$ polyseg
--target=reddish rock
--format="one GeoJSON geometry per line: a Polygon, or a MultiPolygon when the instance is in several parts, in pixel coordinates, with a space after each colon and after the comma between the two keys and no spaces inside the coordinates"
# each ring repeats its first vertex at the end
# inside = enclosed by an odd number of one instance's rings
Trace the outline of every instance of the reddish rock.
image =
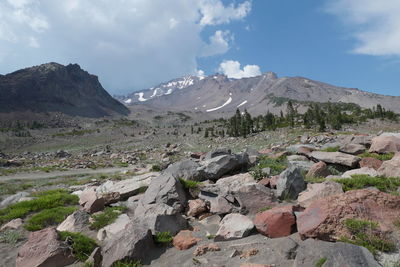
{"type": "Polygon", "coordinates": [[[292,232],[293,226],[295,225],[296,221],[293,211],[294,207],[292,206],[285,206],[281,207],[276,207],[266,211],[259,213],[255,216],[254,223],[255,226],[258,231],[259,232],[264,235],[273,238],[282,237],[290,235],[292,232]]]}
{"type": "Polygon", "coordinates": [[[378,170],[378,174],[381,176],[388,177],[400,177],[400,153],[396,153],[396,154],[391,160],[385,161],[383,162],[381,166],[378,170]]]}
{"type": "Polygon", "coordinates": [[[304,191],[300,193],[298,198],[298,202],[301,207],[307,207],[313,202],[319,199],[322,199],[329,196],[338,194],[343,193],[342,186],[341,184],[331,181],[326,181],[322,183],[309,183],[307,186],[307,190],[304,191]]]}
{"type": "Polygon", "coordinates": [[[198,216],[207,211],[207,207],[205,201],[204,201],[201,199],[197,199],[193,200],[189,200],[188,203],[189,209],[187,215],[195,217],[198,216]]]}
{"type": "Polygon", "coordinates": [[[277,186],[278,181],[279,179],[279,175],[275,175],[277,176],[272,176],[270,179],[270,187],[272,188],[276,188],[277,186]]]}
{"type": "Polygon", "coordinates": [[[309,206],[297,218],[297,228],[300,235],[304,238],[316,238],[329,241],[336,240],[342,236],[350,234],[344,224],[344,220],[351,218],[368,220],[377,222],[381,231],[386,232],[394,229],[393,222],[400,217],[400,196],[396,196],[372,189],[362,189],[349,191],[343,194],[336,195],[315,201],[309,206]]]}
{"type": "Polygon", "coordinates": [[[297,149],[297,154],[309,157],[314,149],[310,148],[311,147],[302,146],[297,149]]]}
{"type": "Polygon", "coordinates": [[[205,254],[209,251],[219,251],[221,250],[219,246],[218,245],[214,243],[209,243],[211,244],[202,245],[197,247],[193,253],[196,256],[200,256],[205,254]]]}
{"type": "Polygon", "coordinates": [[[181,230],[173,239],[173,246],[180,250],[186,250],[197,244],[197,243],[201,239],[193,237],[192,232],[188,230],[181,230]]]}
{"type": "Polygon", "coordinates": [[[370,157],[365,157],[367,158],[362,158],[360,162],[359,161],[360,167],[367,167],[372,168],[376,170],[378,170],[381,166],[383,162],[381,160],[370,157]]]}
{"type": "Polygon", "coordinates": [[[258,180],[258,184],[265,185],[263,186],[269,187],[270,183],[270,178],[265,178],[261,179],[259,182],[258,180]]]}
{"type": "Polygon", "coordinates": [[[381,153],[381,154],[385,153],[396,152],[400,152],[400,138],[395,136],[379,136],[372,139],[372,143],[369,152],[381,153]]]}
{"type": "Polygon", "coordinates": [[[28,241],[19,249],[18,255],[16,261],[16,267],[37,267],[66,266],[72,264],[75,260],[70,250],[58,240],[58,234],[54,228],[48,228],[42,230],[30,233],[28,241]]]}
{"type": "Polygon", "coordinates": [[[308,172],[306,176],[311,178],[316,177],[326,177],[331,174],[330,173],[327,167],[326,163],[325,163],[322,161],[319,162],[314,164],[313,164],[308,172]]]}

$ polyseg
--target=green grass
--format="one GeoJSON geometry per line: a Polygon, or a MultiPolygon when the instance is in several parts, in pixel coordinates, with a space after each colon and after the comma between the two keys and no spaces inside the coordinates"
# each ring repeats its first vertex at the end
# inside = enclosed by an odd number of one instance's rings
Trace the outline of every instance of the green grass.
{"type": "Polygon", "coordinates": [[[35,231],[43,229],[49,226],[56,225],[60,223],[65,220],[66,217],[71,214],[76,210],[76,207],[58,207],[54,208],[48,209],[43,210],[36,214],[31,217],[24,226],[26,230],[31,231],[35,231]]]}
{"type": "Polygon", "coordinates": [[[267,167],[271,169],[271,175],[277,175],[284,171],[287,168],[288,164],[286,157],[284,156],[277,158],[273,158],[265,156],[261,156],[263,157],[260,157],[259,164],[251,169],[251,172],[256,172],[254,173],[259,174],[262,169],[267,167]]]}
{"type": "Polygon", "coordinates": [[[335,179],[335,181],[342,184],[342,187],[345,192],[350,190],[354,190],[361,189],[368,187],[375,187],[381,191],[390,193],[391,192],[395,192],[400,185],[400,178],[391,178],[377,177],[373,177],[366,175],[352,175],[351,178],[341,179],[335,179]]]}
{"type": "Polygon", "coordinates": [[[142,267],[143,265],[138,261],[133,260],[129,261],[130,260],[126,260],[122,261],[119,261],[113,264],[112,267],[142,267]]]}
{"type": "Polygon", "coordinates": [[[34,187],[34,184],[30,182],[26,183],[25,183],[21,181],[17,181],[13,182],[12,181],[8,182],[0,182],[0,196],[7,195],[15,194],[15,193],[23,191],[30,188],[34,187]]]}
{"type": "Polygon", "coordinates": [[[28,214],[48,209],[70,205],[74,205],[78,204],[79,197],[71,194],[64,190],[54,190],[50,191],[42,192],[34,194],[38,198],[31,200],[27,201],[23,201],[13,204],[6,208],[0,210],[0,224],[7,222],[13,219],[26,217],[28,214]]]}
{"type": "Polygon", "coordinates": [[[96,242],[94,240],[79,233],[74,233],[68,232],[64,231],[66,232],[60,232],[60,239],[66,243],[66,244],[72,248],[72,251],[75,258],[81,261],[86,261],[92,252],[97,246],[96,242]]]}
{"type": "Polygon", "coordinates": [[[365,220],[351,219],[345,219],[344,224],[351,234],[351,238],[345,237],[341,237],[340,241],[349,243],[367,248],[373,255],[377,255],[377,251],[386,252],[391,252],[396,250],[396,244],[390,240],[385,236],[378,230],[378,223],[370,221],[365,220]]]}
{"type": "Polygon", "coordinates": [[[338,152],[340,148],[339,146],[334,146],[336,147],[328,147],[320,151],[329,152],[338,152]]]}
{"type": "Polygon", "coordinates": [[[92,216],[93,221],[90,226],[90,229],[94,230],[98,230],[114,222],[122,212],[126,210],[126,207],[106,207],[103,212],[100,213],[92,216]]]}
{"type": "Polygon", "coordinates": [[[151,170],[151,171],[156,172],[160,172],[161,170],[161,169],[160,165],[154,164],[156,165],[152,165],[151,170]]]}
{"type": "Polygon", "coordinates": [[[155,237],[154,238],[155,243],[162,244],[170,244],[172,242],[173,238],[173,237],[169,231],[167,232],[160,232],[156,233],[155,237]]]}
{"type": "Polygon", "coordinates": [[[179,180],[183,186],[184,188],[189,189],[197,189],[201,183],[201,182],[194,181],[190,180],[182,179],[184,178],[179,178],[179,180]]]}
{"type": "Polygon", "coordinates": [[[322,267],[323,265],[327,260],[327,258],[323,257],[325,258],[321,258],[315,263],[315,267],[322,267]]]}
{"type": "Polygon", "coordinates": [[[258,212],[263,212],[271,209],[273,207],[269,206],[265,206],[267,207],[260,208],[258,212]]]}
{"type": "Polygon", "coordinates": [[[362,158],[369,157],[381,160],[383,161],[390,160],[394,157],[394,153],[393,152],[386,154],[381,154],[365,152],[359,155],[358,156],[362,158]]]}
{"type": "Polygon", "coordinates": [[[308,183],[321,183],[327,180],[325,179],[327,178],[321,177],[316,177],[302,176],[306,178],[303,179],[308,183]]]}
{"type": "Polygon", "coordinates": [[[5,243],[13,245],[17,243],[22,237],[22,234],[19,232],[15,230],[6,230],[0,232],[0,243],[5,243]]]}

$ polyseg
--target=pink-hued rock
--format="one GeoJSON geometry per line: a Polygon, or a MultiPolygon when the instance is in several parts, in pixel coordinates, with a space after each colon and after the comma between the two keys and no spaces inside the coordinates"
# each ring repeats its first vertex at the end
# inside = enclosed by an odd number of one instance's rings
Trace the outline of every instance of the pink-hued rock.
{"type": "Polygon", "coordinates": [[[102,197],[98,197],[94,188],[87,188],[80,194],[79,199],[79,204],[84,208],[82,209],[90,213],[94,213],[103,210],[105,205],[105,199],[102,197]]]}
{"type": "Polygon", "coordinates": [[[19,249],[18,255],[16,261],[16,267],[39,267],[66,266],[72,264],[75,260],[71,252],[64,244],[64,247],[59,239],[58,241],[58,234],[54,228],[47,228],[42,230],[30,233],[28,241],[19,249]]]}
{"type": "Polygon", "coordinates": [[[272,188],[276,188],[277,186],[278,181],[279,179],[279,175],[275,175],[277,176],[272,176],[270,179],[270,187],[272,188]]]}
{"type": "Polygon", "coordinates": [[[274,238],[287,236],[291,234],[296,221],[293,211],[294,207],[292,206],[286,206],[282,207],[276,207],[266,211],[257,214],[254,220],[254,224],[257,230],[262,234],[269,237],[274,238]]]}
{"type": "Polygon", "coordinates": [[[325,177],[329,175],[330,175],[330,173],[327,167],[326,163],[325,163],[322,161],[319,162],[314,164],[313,164],[308,172],[306,176],[311,178],[314,177],[325,177]]]}
{"type": "Polygon", "coordinates": [[[357,166],[359,161],[361,160],[360,158],[353,155],[348,154],[340,152],[333,152],[317,151],[313,151],[310,156],[315,159],[319,161],[324,161],[325,163],[329,163],[342,165],[347,166],[353,168],[357,166]]]}
{"type": "Polygon", "coordinates": [[[201,240],[202,239],[193,237],[192,232],[188,230],[181,230],[173,239],[173,246],[180,250],[186,250],[197,244],[197,242],[201,240]]]}
{"type": "Polygon", "coordinates": [[[196,199],[194,200],[189,200],[188,203],[189,209],[187,215],[195,217],[198,216],[207,211],[207,207],[205,201],[201,199],[196,199]]]}
{"type": "Polygon", "coordinates": [[[22,219],[18,218],[16,219],[14,219],[4,225],[0,228],[0,232],[1,231],[8,229],[15,229],[13,230],[20,228],[23,222],[22,219]]]}
{"type": "Polygon", "coordinates": [[[341,184],[331,181],[326,181],[322,183],[320,183],[308,184],[306,190],[300,193],[298,198],[298,202],[301,207],[307,207],[313,202],[319,199],[321,199],[329,196],[338,194],[343,193],[343,192],[341,184]]]}
{"type": "Polygon", "coordinates": [[[265,178],[261,179],[259,182],[258,180],[258,184],[260,184],[267,187],[270,186],[270,180],[272,179],[268,178],[265,178]]]}
{"type": "Polygon", "coordinates": [[[381,166],[378,170],[378,174],[381,176],[388,177],[400,177],[400,153],[396,153],[394,157],[390,160],[386,161],[383,162],[381,166]]]}
{"type": "Polygon", "coordinates": [[[383,162],[383,161],[380,160],[375,158],[369,157],[365,157],[367,158],[362,158],[360,162],[359,163],[361,168],[363,167],[367,167],[372,168],[376,170],[378,170],[381,166],[383,162]]]}
{"type": "Polygon", "coordinates": [[[341,176],[344,178],[351,178],[352,175],[368,175],[372,177],[374,177],[378,176],[378,172],[375,169],[367,167],[362,167],[364,168],[355,169],[347,171],[341,176]]]}
{"type": "Polygon", "coordinates": [[[400,152],[400,138],[395,136],[380,136],[372,138],[372,142],[371,147],[370,146],[369,152],[373,152],[382,154],[385,153],[396,152],[400,152]]]}
{"type": "Polygon", "coordinates": [[[315,201],[309,206],[302,213],[297,216],[297,228],[300,235],[304,238],[316,238],[329,241],[336,240],[341,236],[345,236],[350,234],[344,224],[345,220],[351,218],[368,220],[377,222],[381,231],[386,232],[394,229],[393,222],[400,217],[400,196],[396,196],[382,192],[378,190],[368,189],[352,190],[342,194],[332,196],[315,201]]]}

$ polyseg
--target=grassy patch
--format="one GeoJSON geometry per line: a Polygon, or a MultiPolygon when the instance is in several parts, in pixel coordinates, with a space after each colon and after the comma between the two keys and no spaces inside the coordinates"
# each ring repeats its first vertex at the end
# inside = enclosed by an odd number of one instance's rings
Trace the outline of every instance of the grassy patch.
{"type": "Polygon", "coordinates": [[[152,165],[151,170],[151,171],[156,172],[160,172],[161,170],[161,169],[160,165],[154,164],[156,165],[152,165]]]}
{"type": "Polygon", "coordinates": [[[302,176],[306,178],[303,179],[308,183],[321,183],[327,180],[325,179],[327,178],[321,177],[316,177],[302,176]]]}
{"type": "Polygon", "coordinates": [[[47,227],[47,226],[56,225],[64,221],[67,216],[73,213],[76,209],[75,207],[57,207],[55,208],[47,209],[40,212],[32,216],[27,222],[24,227],[28,230],[31,231],[35,231],[43,229],[47,227]]]}
{"type": "Polygon", "coordinates": [[[197,189],[201,183],[201,182],[194,181],[188,180],[181,178],[179,178],[179,180],[183,186],[184,188],[189,189],[197,189]]]}
{"type": "Polygon", "coordinates": [[[322,267],[323,265],[327,260],[327,258],[321,258],[315,263],[315,267],[322,267]]]}
{"type": "Polygon", "coordinates": [[[342,184],[342,187],[345,192],[351,190],[362,189],[368,187],[375,187],[381,191],[386,192],[395,192],[400,185],[400,178],[391,178],[377,177],[373,177],[366,175],[352,175],[351,178],[341,179],[335,179],[335,181],[342,184]]]}
{"type": "Polygon", "coordinates": [[[9,195],[17,193],[33,187],[35,185],[32,183],[25,183],[18,181],[14,182],[0,182],[0,195],[9,195]]]}
{"type": "Polygon", "coordinates": [[[52,190],[34,194],[37,198],[32,200],[19,202],[11,205],[4,209],[0,210],[0,224],[7,222],[13,219],[19,218],[23,218],[31,213],[53,208],[66,206],[67,205],[74,205],[78,204],[78,196],[71,194],[64,190],[52,190]]]}
{"type": "Polygon", "coordinates": [[[119,261],[115,263],[114,263],[112,267],[142,267],[143,265],[138,261],[133,260],[129,261],[130,260],[125,260],[123,261],[119,261]]]}
{"type": "Polygon", "coordinates": [[[92,252],[97,246],[96,242],[94,240],[79,233],[64,232],[60,232],[60,239],[66,243],[67,245],[71,247],[73,254],[75,258],[81,261],[85,261],[89,257],[92,252]]]}
{"type": "Polygon", "coordinates": [[[21,233],[15,230],[6,230],[1,232],[0,233],[0,243],[5,243],[13,245],[17,243],[22,237],[21,233]]]}
{"type": "Polygon", "coordinates": [[[216,236],[217,235],[210,234],[205,236],[208,237],[206,238],[210,240],[215,238],[216,236]]]}
{"type": "Polygon", "coordinates": [[[114,222],[123,211],[126,210],[126,207],[106,207],[102,213],[95,215],[92,216],[93,221],[90,226],[90,228],[94,230],[98,230],[114,222]]]}
{"type": "Polygon", "coordinates": [[[267,207],[260,208],[258,212],[263,212],[271,209],[273,207],[269,206],[265,206],[267,207]]]}
{"type": "Polygon", "coordinates": [[[396,245],[380,232],[377,230],[378,224],[374,222],[364,220],[352,219],[345,219],[344,224],[351,233],[351,238],[341,237],[340,241],[349,243],[367,248],[372,254],[376,255],[378,251],[385,252],[391,252],[396,249],[396,245]]]}
{"type": "Polygon", "coordinates": [[[393,152],[386,154],[381,154],[365,152],[359,155],[358,156],[362,158],[369,157],[381,160],[383,161],[390,160],[394,157],[394,153],[393,152]]]}
{"type": "Polygon", "coordinates": [[[251,168],[250,174],[254,177],[253,178],[258,181],[259,181],[268,176],[267,175],[267,174],[263,172],[261,168],[258,166],[251,168]]]}
{"type": "Polygon", "coordinates": [[[254,172],[258,172],[264,168],[268,168],[267,167],[271,169],[271,175],[277,175],[279,174],[287,168],[288,164],[286,157],[284,156],[277,158],[272,158],[265,156],[264,156],[260,158],[259,164],[255,167],[253,167],[251,171],[254,172]]]}
{"type": "Polygon", "coordinates": [[[73,129],[75,130],[68,132],[58,133],[51,135],[54,137],[59,137],[76,136],[82,136],[86,134],[89,134],[95,132],[95,130],[88,129],[86,130],[77,130],[73,129]]]}
{"type": "Polygon", "coordinates": [[[173,237],[169,231],[167,232],[160,232],[156,233],[155,238],[154,236],[155,243],[162,244],[170,244],[172,242],[173,238],[173,237]]]}
{"type": "Polygon", "coordinates": [[[339,146],[336,146],[332,147],[328,147],[320,151],[329,152],[338,152],[340,148],[339,146]]]}

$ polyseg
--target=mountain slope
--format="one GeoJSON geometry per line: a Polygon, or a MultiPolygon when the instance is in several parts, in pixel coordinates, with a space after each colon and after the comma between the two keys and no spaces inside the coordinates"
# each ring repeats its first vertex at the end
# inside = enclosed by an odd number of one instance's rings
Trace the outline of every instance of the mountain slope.
{"type": "Polygon", "coordinates": [[[81,69],[79,65],[75,64],[71,64],[66,66],[56,63],[49,63],[24,69],[5,75],[0,76],[0,112],[6,113],[11,112],[22,112],[26,111],[39,112],[59,112],[74,116],[91,117],[100,117],[118,114],[125,115],[130,112],[127,108],[109,95],[100,84],[97,77],[81,69]]]}
{"type": "Polygon", "coordinates": [[[131,94],[129,98],[129,104],[142,104],[168,110],[175,110],[200,111],[209,113],[216,117],[230,114],[238,108],[245,108],[253,114],[262,114],[269,111],[277,113],[281,111],[286,112],[286,105],[281,104],[289,99],[301,102],[335,102],[354,103],[366,108],[371,108],[379,104],[386,108],[394,111],[400,114],[400,97],[382,95],[366,92],[356,89],[340,87],[335,86],[301,77],[286,77],[278,78],[275,73],[269,72],[253,78],[233,79],[229,79],[223,75],[214,75],[199,79],[193,79],[193,83],[179,90],[174,90],[169,94],[154,95],[153,97],[145,98],[143,96],[151,95],[152,90],[150,89],[131,94]]]}

